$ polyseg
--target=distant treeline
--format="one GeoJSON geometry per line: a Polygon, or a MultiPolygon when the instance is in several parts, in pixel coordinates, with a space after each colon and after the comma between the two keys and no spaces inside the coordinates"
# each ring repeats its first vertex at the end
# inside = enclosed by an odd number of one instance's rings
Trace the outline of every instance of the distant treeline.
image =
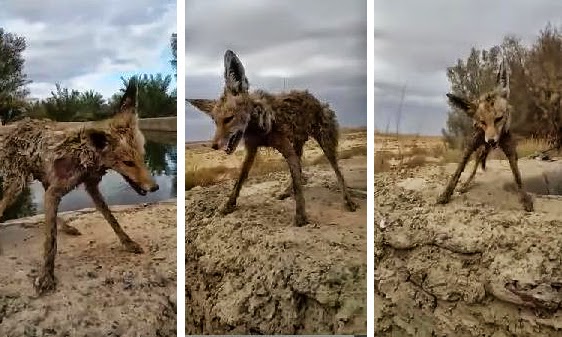
{"type": "MultiPolygon", "coordinates": [[[[554,144],[560,145],[562,138],[562,36],[560,29],[548,23],[531,46],[524,46],[519,38],[515,36],[506,36],[501,45],[495,46],[487,50],[480,50],[472,48],[466,60],[459,59],[456,65],[447,68],[447,74],[452,93],[473,99],[494,88],[496,81],[496,76],[503,53],[509,65],[510,75],[510,103],[513,107],[511,129],[520,136],[545,139],[554,144]]],[[[457,147],[472,130],[472,122],[464,112],[451,108],[448,114],[447,127],[443,130],[443,134],[450,145],[457,147]]]]}
{"type": "MultiPolygon", "coordinates": [[[[12,33],[5,32],[0,26],[0,118],[3,124],[27,116],[35,118],[47,118],[58,121],[77,121],[98,120],[108,117],[115,111],[123,93],[130,81],[138,82],[139,94],[138,112],[140,117],[160,117],[176,115],[176,89],[171,87],[172,81],[172,75],[152,74],[139,75],[128,78],[122,78],[123,86],[119,91],[107,99],[101,94],[93,90],[83,91],[63,87],[57,83],[55,89],[48,98],[30,102],[27,84],[31,83],[24,71],[24,63],[23,52],[26,47],[25,39],[12,33]]],[[[170,62],[173,69],[176,70],[177,46],[177,34],[172,34],[170,45],[172,58],[170,62]]]]}

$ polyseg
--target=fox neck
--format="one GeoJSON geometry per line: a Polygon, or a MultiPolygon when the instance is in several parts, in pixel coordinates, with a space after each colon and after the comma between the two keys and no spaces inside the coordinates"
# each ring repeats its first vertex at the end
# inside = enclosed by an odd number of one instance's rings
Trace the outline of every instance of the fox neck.
{"type": "Polygon", "coordinates": [[[250,120],[249,127],[255,128],[264,133],[267,134],[271,132],[273,128],[275,120],[275,115],[273,111],[270,107],[266,105],[261,102],[257,102],[252,110],[250,120]]]}

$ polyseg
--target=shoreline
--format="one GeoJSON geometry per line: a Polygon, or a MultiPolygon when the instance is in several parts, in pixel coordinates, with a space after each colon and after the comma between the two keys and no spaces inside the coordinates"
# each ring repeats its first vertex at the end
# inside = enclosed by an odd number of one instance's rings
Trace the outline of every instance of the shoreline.
{"type": "MultiPolygon", "coordinates": [[[[118,213],[127,211],[138,210],[154,205],[168,205],[172,204],[176,206],[177,198],[168,199],[150,203],[115,205],[110,205],[109,207],[113,213],[118,213]]],[[[0,223],[0,229],[20,225],[34,225],[44,221],[44,213],[40,213],[38,214],[26,217],[8,220],[0,223]]],[[[58,212],[57,217],[63,217],[64,221],[74,217],[92,213],[98,212],[95,207],[89,207],[70,211],[58,212]]]]}

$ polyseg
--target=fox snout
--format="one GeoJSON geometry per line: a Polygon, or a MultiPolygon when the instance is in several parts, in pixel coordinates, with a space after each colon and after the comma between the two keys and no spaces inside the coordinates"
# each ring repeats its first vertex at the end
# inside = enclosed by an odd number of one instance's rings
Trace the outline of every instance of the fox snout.
{"type": "Polygon", "coordinates": [[[154,192],[158,190],[159,189],[159,185],[158,184],[154,182],[151,186],[146,186],[144,189],[150,192],[154,192]]]}
{"type": "Polygon", "coordinates": [[[499,140],[501,131],[494,128],[491,130],[485,130],[485,142],[494,147],[497,145],[498,145],[499,140]]]}

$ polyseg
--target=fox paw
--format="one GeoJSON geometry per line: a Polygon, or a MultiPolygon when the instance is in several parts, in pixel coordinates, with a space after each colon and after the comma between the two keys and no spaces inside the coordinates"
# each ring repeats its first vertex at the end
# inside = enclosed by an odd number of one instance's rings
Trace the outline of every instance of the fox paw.
{"type": "Polygon", "coordinates": [[[301,227],[306,225],[309,223],[307,218],[306,215],[297,215],[295,218],[294,222],[294,226],[299,227],[301,227]]]}
{"type": "Polygon", "coordinates": [[[138,254],[142,254],[144,251],[140,245],[134,241],[130,240],[130,241],[123,242],[123,245],[126,251],[131,253],[138,254]]]}
{"type": "Polygon", "coordinates": [[[443,194],[439,196],[436,201],[437,204],[447,204],[451,198],[446,195],[443,194]]]}
{"type": "Polygon", "coordinates": [[[291,195],[292,197],[292,192],[288,191],[285,191],[277,195],[277,199],[280,200],[284,200],[290,197],[291,195]]]}
{"type": "Polygon", "coordinates": [[[522,193],[520,196],[520,202],[521,202],[523,206],[525,211],[529,212],[533,212],[534,210],[533,200],[531,196],[530,195],[526,193],[522,193]]]}
{"type": "Polygon", "coordinates": [[[465,183],[461,185],[458,190],[459,193],[463,194],[465,193],[470,189],[471,185],[465,183]]]}
{"type": "Polygon", "coordinates": [[[227,202],[219,209],[220,214],[225,215],[232,213],[235,209],[236,208],[236,204],[235,203],[227,202]]]}
{"type": "Polygon", "coordinates": [[[349,211],[351,212],[355,212],[359,207],[358,204],[351,200],[346,200],[345,204],[345,208],[349,211]]]}
{"type": "Polygon", "coordinates": [[[56,289],[56,282],[53,274],[47,273],[43,273],[43,274],[35,279],[34,283],[34,287],[38,295],[41,296],[56,289]]]}
{"type": "Polygon", "coordinates": [[[81,234],[81,232],[77,229],[65,223],[63,223],[61,227],[61,231],[66,234],[73,236],[80,236],[81,234]]]}

